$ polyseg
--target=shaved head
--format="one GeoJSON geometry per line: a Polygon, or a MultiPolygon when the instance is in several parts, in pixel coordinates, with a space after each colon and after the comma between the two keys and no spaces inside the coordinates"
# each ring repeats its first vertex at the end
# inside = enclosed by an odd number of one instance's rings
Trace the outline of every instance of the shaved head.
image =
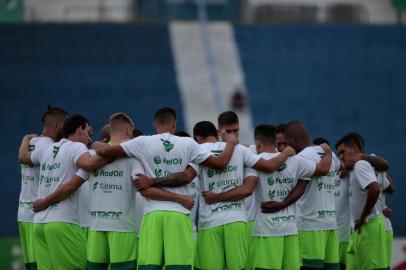
{"type": "Polygon", "coordinates": [[[294,148],[296,152],[300,152],[302,150],[306,147],[311,145],[311,139],[309,134],[306,128],[305,127],[301,122],[297,121],[293,121],[288,123],[286,130],[284,134],[288,145],[294,148]]]}
{"type": "Polygon", "coordinates": [[[109,124],[105,124],[100,131],[100,136],[101,140],[108,139],[106,140],[110,140],[110,133],[109,129],[110,125],[109,124]]]}

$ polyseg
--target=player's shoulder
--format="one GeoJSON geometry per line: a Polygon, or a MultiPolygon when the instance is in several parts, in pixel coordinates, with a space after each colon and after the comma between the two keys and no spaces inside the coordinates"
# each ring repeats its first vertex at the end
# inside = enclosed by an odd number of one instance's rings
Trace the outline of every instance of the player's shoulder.
{"type": "Polygon", "coordinates": [[[37,136],[39,137],[35,137],[30,140],[29,144],[39,146],[43,146],[50,145],[54,143],[54,140],[49,137],[45,136],[37,136]]]}
{"type": "Polygon", "coordinates": [[[374,171],[374,170],[370,163],[364,160],[361,160],[357,161],[354,165],[353,171],[354,170],[370,170],[374,171]]]}
{"type": "Polygon", "coordinates": [[[321,147],[317,145],[312,145],[314,146],[309,146],[305,148],[297,154],[298,156],[306,158],[312,158],[317,157],[325,154],[324,150],[321,147]]]}

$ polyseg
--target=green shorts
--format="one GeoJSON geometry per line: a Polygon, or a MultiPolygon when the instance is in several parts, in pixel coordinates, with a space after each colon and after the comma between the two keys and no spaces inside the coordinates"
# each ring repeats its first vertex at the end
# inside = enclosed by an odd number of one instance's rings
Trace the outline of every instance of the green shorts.
{"type": "Polygon", "coordinates": [[[139,250],[138,269],[143,270],[161,270],[162,266],[165,265],[165,269],[172,270],[180,269],[185,270],[192,269],[193,261],[193,250],[192,227],[190,217],[186,214],[173,211],[153,211],[143,216],[140,235],[139,250]]]}
{"type": "Polygon", "coordinates": [[[284,270],[299,270],[301,265],[298,235],[291,235],[289,236],[261,237],[254,237],[250,251],[249,260],[249,269],[261,269],[284,270]]]}
{"type": "Polygon", "coordinates": [[[206,270],[224,270],[222,269],[236,270],[245,269],[247,262],[247,255],[248,251],[247,242],[247,235],[246,237],[247,230],[245,222],[234,222],[231,223],[203,230],[198,231],[196,268],[206,270]]]}
{"type": "Polygon", "coordinates": [[[34,224],[34,246],[36,250],[37,264],[39,270],[55,270],[78,269],[85,269],[86,261],[86,242],[84,230],[79,225],[60,222],[49,222],[51,223],[39,224],[34,224]]]}
{"type": "Polygon", "coordinates": [[[35,255],[35,251],[33,241],[33,223],[29,222],[18,222],[18,225],[21,245],[23,254],[23,258],[26,270],[32,270],[37,269],[36,259],[35,255]]]}
{"type": "Polygon", "coordinates": [[[349,254],[348,253],[348,247],[349,243],[347,242],[340,242],[339,245],[339,257],[340,269],[345,270],[346,268],[347,263],[349,254]]]}
{"type": "Polygon", "coordinates": [[[387,266],[389,270],[391,267],[392,258],[392,254],[393,236],[393,230],[389,230],[391,231],[386,231],[386,239],[385,237],[386,247],[387,256],[386,258],[387,262],[387,266]]]}
{"type": "MultiPolygon", "coordinates": [[[[385,227],[384,220],[382,216],[378,216],[364,224],[358,232],[357,231],[353,232],[352,237],[352,241],[353,251],[355,258],[355,269],[360,270],[383,269],[387,268],[387,259],[385,227]]],[[[349,249],[351,252],[351,244],[349,249]]]]}
{"type": "Polygon", "coordinates": [[[87,268],[90,270],[100,270],[104,269],[107,270],[109,265],[111,270],[119,269],[124,270],[136,270],[137,266],[136,257],[137,241],[136,232],[113,232],[95,231],[89,230],[88,234],[87,257],[87,268]]]}
{"type": "Polygon", "coordinates": [[[308,268],[322,268],[330,270],[339,270],[339,244],[336,230],[321,230],[317,231],[299,231],[299,240],[300,250],[302,262],[302,266],[308,268]]]}

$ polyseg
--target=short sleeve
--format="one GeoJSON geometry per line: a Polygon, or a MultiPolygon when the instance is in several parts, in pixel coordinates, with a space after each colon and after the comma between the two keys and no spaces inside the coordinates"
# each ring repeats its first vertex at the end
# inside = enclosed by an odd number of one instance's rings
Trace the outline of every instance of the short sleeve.
{"type": "Polygon", "coordinates": [[[369,185],[373,182],[377,182],[376,177],[374,171],[372,167],[367,161],[361,160],[356,163],[354,167],[353,172],[355,176],[355,178],[359,183],[359,184],[363,190],[369,185]]]}
{"type": "Polygon", "coordinates": [[[253,167],[258,161],[261,157],[260,156],[253,153],[252,152],[249,148],[242,146],[240,146],[242,150],[243,158],[243,160],[244,166],[249,167],[253,167]]]}
{"type": "Polygon", "coordinates": [[[384,191],[390,186],[390,182],[388,178],[386,173],[383,172],[382,175],[382,190],[384,191]]]}
{"type": "Polygon", "coordinates": [[[79,169],[76,174],[78,176],[83,179],[87,181],[88,180],[89,180],[91,173],[91,172],[81,169],[79,169]]]}
{"type": "Polygon", "coordinates": [[[197,175],[195,176],[197,177],[201,174],[200,169],[200,165],[193,163],[189,163],[188,166],[192,167],[195,171],[197,175]]]}
{"type": "Polygon", "coordinates": [[[211,152],[206,149],[202,147],[193,140],[189,138],[187,138],[189,142],[190,146],[189,157],[189,162],[199,164],[203,162],[208,158],[211,156],[211,152]]]}
{"type": "Polygon", "coordinates": [[[296,163],[297,170],[296,171],[298,180],[299,179],[307,180],[309,181],[311,177],[314,173],[316,169],[316,164],[314,161],[310,160],[297,156],[296,157],[292,157],[292,159],[295,159],[296,163]]]}
{"type": "Polygon", "coordinates": [[[250,167],[244,167],[244,178],[249,177],[258,177],[258,172],[254,169],[250,167]]]}
{"type": "Polygon", "coordinates": [[[89,151],[87,147],[82,143],[78,143],[80,142],[73,144],[71,149],[72,153],[72,158],[74,163],[76,164],[77,161],[83,154],[88,152],[89,151]]]}
{"type": "Polygon", "coordinates": [[[146,136],[140,136],[138,137],[133,139],[126,142],[120,144],[127,156],[130,157],[141,158],[139,157],[143,155],[143,148],[145,137],[146,136]]]}
{"type": "Polygon", "coordinates": [[[136,178],[136,174],[143,173],[141,174],[145,174],[145,171],[141,163],[138,159],[132,158],[129,160],[130,166],[130,172],[132,179],[134,179],[136,178]]]}
{"type": "Polygon", "coordinates": [[[37,145],[36,149],[31,153],[31,162],[35,165],[39,165],[42,161],[42,159],[46,151],[51,144],[52,146],[52,143],[47,144],[37,145]]]}

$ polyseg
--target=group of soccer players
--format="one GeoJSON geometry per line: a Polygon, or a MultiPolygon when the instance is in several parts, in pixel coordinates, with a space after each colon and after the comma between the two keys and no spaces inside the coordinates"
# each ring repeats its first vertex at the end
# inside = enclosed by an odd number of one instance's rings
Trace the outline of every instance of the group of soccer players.
{"type": "Polygon", "coordinates": [[[185,132],[176,132],[176,112],[168,106],[157,110],[154,116],[155,135],[145,136],[136,129],[131,118],[125,113],[114,113],[102,131],[102,140],[91,143],[92,129],[87,119],[81,115],[70,115],[60,108],[49,107],[42,117],[43,129],[41,135],[28,134],[23,138],[19,151],[22,181],[18,213],[18,223],[26,268],[43,270],[108,269],[180,270],[193,269],[212,270],[267,269],[274,270],[329,269],[369,270],[390,268],[393,233],[389,219],[391,210],[385,206],[385,195],[393,192],[392,181],[386,173],[389,167],[387,161],[374,155],[364,154],[365,140],[357,133],[348,133],[335,144],[339,159],[333,153],[327,141],[321,138],[313,141],[302,123],[295,121],[275,127],[266,123],[255,128],[253,145],[245,146],[238,143],[239,123],[237,114],[231,111],[222,112],[218,117],[217,127],[209,121],[198,122],[193,129],[193,139],[185,132]]]}

